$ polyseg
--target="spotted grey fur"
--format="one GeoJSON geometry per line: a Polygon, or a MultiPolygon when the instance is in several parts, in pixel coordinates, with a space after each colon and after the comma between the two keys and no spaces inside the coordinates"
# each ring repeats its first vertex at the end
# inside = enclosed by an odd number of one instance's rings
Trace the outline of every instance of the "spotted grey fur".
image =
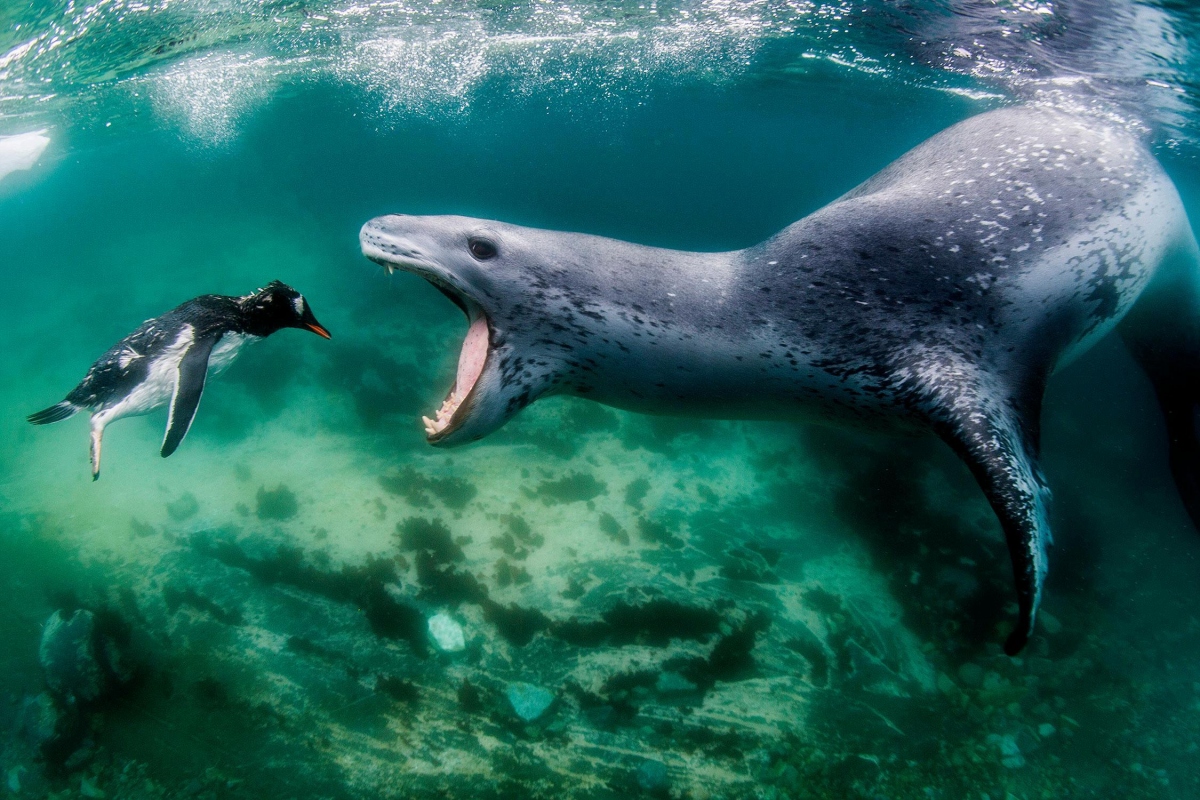
{"type": "Polygon", "coordinates": [[[1121,331],[1153,380],[1167,415],[1176,479],[1193,516],[1200,518],[1196,397],[1185,377],[1196,378],[1200,285],[1195,242],[1175,187],[1139,141],[1123,130],[1049,109],[1025,107],[993,111],[967,120],[928,140],[849,193],[756,246],[723,254],[670,251],[581,234],[544,231],[461,217],[384,216],[370,221],[360,233],[364,254],[383,264],[423,275],[473,316],[487,315],[491,345],[484,370],[448,430],[430,435],[433,444],[453,445],[481,438],[540,396],[560,391],[639,411],[737,418],[819,417],[924,428],[945,439],[971,468],[1001,522],[1012,555],[1020,614],[1005,649],[1020,652],[1033,628],[1046,571],[1046,487],[1038,465],[1038,419],[1045,384],[1050,375],[1127,318],[1121,331]],[[472,253],[472,243],[483,240],[495,253],[486,259],[472,253]]]}

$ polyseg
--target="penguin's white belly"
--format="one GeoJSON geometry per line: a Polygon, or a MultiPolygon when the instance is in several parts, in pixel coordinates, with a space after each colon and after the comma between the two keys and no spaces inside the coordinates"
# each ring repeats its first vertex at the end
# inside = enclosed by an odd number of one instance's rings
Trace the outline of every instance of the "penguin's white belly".
{"type": "MultiPolygon", "coordinates": [[[[122,417],[145,414],[170,403],[174,394],[178,380],[180,361],[194,340],[194,330],[190,325],[184,327],[174,342],[162,353],[152,360],[146,379],[120,401],[102,411],[107,422],[122,417]]],[[[235,360],[240,351],[246,344],[257,341],[263,337],[244,334],[231,333],[223,336],[213,349],[208,362],[208,377],[219,375],[235,360]]]]}
{"type": "Polygon", "coordinates": [[[233,333],[226,333],[214,347],[208,361],[208,377],[214,377],[225,371],[232,363],[240,353],[241,349],[246,345],[260,341],[262,337],[247,334],[233,333]]]}
{"type": "Polygon", "coordinates": [[[181,359],[193,342],[195,328],[185,324],[173,343],[151,361],[146,378],[127,395],[118,402],[100,411],[107,422],[121,417],[145,414],[168,403],[173,396],[178,379],[178,370],[181,359]]]}

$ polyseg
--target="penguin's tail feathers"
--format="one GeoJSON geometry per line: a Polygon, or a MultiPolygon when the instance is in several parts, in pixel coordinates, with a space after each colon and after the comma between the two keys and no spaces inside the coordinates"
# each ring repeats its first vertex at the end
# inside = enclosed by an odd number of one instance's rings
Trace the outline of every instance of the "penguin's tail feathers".
{"type": "Polygon", "coordinates": [[[55,423],[69,418],[82,409],[69,401],[65,400],[50,407],[30,415],[26,418],[31,424],[40,425],[55,423]]]}

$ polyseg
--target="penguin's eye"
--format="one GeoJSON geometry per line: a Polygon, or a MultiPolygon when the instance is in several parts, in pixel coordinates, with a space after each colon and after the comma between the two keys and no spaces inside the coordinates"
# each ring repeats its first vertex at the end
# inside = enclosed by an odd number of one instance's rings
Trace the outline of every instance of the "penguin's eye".
{"type": "Polygon", "coordinates": [[[468,240],[468,248],[473,256],[479,260],[487,260],[497,256],[497,249],[495,245],[486,239],[477,237],[473,237],[468,240]]]}

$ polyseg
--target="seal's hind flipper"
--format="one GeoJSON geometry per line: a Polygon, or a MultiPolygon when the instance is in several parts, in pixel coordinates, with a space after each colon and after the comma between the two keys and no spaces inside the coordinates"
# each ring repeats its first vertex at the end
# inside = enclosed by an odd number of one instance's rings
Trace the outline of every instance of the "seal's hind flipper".
{"type": "Polygon", "coordinates": [[[1012,560],[1019,610],[1017,624],[1005,643],[1005,650],[1011,657],[1023,649],[1033,629],[1047,569],[1047,547],[1052,541],[1045,511],[1049,495],[1038,462],[1038,443],[1042,380],[1028,380],[1024,391],[1012,391],[1001,378],[979,374],[973,365],[960,365],[952,359],[915,369],[919,386],[917,401],[935,430],[968,465],[1000,521],[1012,560]]]}
{"type": "Polygon", "coordinates": [[[1047,547],[1051,540],[1046,514],[1046,503],[1049,493],[1024,434],[1004,412],[978,410],[965,415],[942,435],[971,469],[1000,521],[1011,556],[1018,602],[1018,621],[1005,643],[1005,652],[1011,656],[1021,652],[1033,629],[1047,569],[1047,547]]]}
{"type": "Polygon", "coordinates": [[[178,447],[190,428],[203,392],[207,374],[209,357],[216,342],[219,337],[205,337],[192,343],[181,359],[178,369],[178,375],[170,407],[167,427],[160,454],[165,458],[171,455],[178,447]]]}

